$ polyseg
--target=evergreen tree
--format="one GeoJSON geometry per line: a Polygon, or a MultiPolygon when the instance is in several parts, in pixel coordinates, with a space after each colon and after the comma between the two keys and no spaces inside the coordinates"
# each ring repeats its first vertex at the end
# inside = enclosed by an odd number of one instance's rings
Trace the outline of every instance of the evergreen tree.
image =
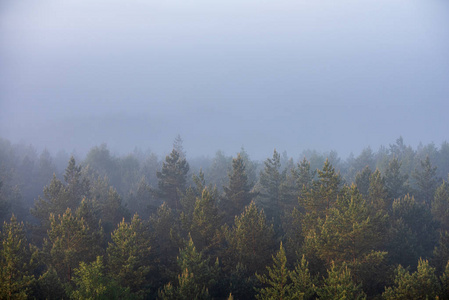
{"type": "Polygon", "coordinates": [[[158,299],[165,300],[189,300],[193,299],[200,300],[207,300],[211,299],[208,291],[206,288],[202,288],[195,283],[195,278],[193,273],[190,273],[188,269],[185,269],[182,274],[178,276],[178,284],[175,286],[170,283],[164,286],[164,288],[158,292],[158,299]]]}
{"type": "Polygon", "coordinates": [[[436,174],[437,167],[433,167],[431,163],[428,154],[425,160],[420,162],[421,170],[415,169],[415,172],[413,173],[413,177],[416,181],[416,184],[418,188],[417,195],[418,199],[421,201],[429,208],[431,207],[431,203],[434,198],[434,195],[439,183],[441,181],[437,179],[436,174]]]}
{"type": "Polygon", "coordinates": [[[148,226],[135,214],[130,223],[127,223],[123,220],[112,234],[112,241],[108,246],[107,250],[108,256],[108,265],[109,271],[112,277],[123,286],[130,288],[131,292],[136,293],[145,293],[148,288],[148,284],[147,277],[152,267],[152,252],[150,234],[148,226]]]}
{"type": "Polygon", "coordinates": [[[49,218],[50,214],[57,215],[63,214],[68,208],[75,210],[81,202],[84,197],[89,198],[90,192],[90,184],[88,179],[82,174],[80,166],[76,166],[75,160],[72,155],[64,175],[65,184],[63,183],[54,175],[49,185],[43,189],[44,198],[39,197],[35,204],[35,207],[31,209],[31,214],[38,218],[41,223],[41,234],[50,228],[49,218]]]}
{"type": "Polygon", "coordinates": [[[184,248],[180,250],[177,260],[180,270],[189,270],[190,273],[194,275],[193,279],[196,285],[202,288],[211,289],[216,285],[218,280],[219,274],[219,264],[217,259],[213,265],[210,263],[210,259],[203,257],[203,252],[199,252],[197,251],[191,236],[189,236],[189,240],[184,248]]]}
{"type": "Polygon", "coordinates": [[[260,184],[262,188],[261,194],[262,200],[262,206],[267,213],[268,213],[268,217],[274,218],[276,224],[279,223],[280,214],[282,210],[281,205],[281,197],[280,188],[285,176],[284,177],[280,170],[281,168],[280,155],[275,149],[273,153],[273,157],[271,159],[269,158],[264,162],[265,166],[263,171],[260,174],[260,184]]]}
{"type": "Polygon", "coordinates": [[[256,271],[261,272],[267,264],[274,247],[274,233],[272,225],[267,224],[263,211],[259,212],[253,200],[240,216],[236,216],[234,226],[229,230],[225,231],[226,240],[229,245],[228,250],[227,260],[228,265],[234,266],[238,263],[245,265],[249,274],[254,274],[256,271]]]}
{"type": "Polygon", "coordinates": [[[165,162],[163,162],[162,168],[160,172],[157,172],[158,184],[158,189],[157,194],[162,200],[166,202],[169,207],[176,210],[180,209],[180,199],[185,191],[186,187],[186,177],[189,171],[189,165],[185,159],[174,148],[170,155],[166,156],[165,162]]]}
{"type": "Polygon", "coordinates": [[[226,214],[226,222],[228,223],[232,221],[234,217],[242,212],[245,206],[247,206],[251,201],[253,197],[252,193],[250,192],[250,188],[245,170],[245,165],[242,157],[238,153],[237,158],[233,159],[232,164],[232,171],[229,175],[229,186],[224,187],[225,197],[224,203],[222,205],[224,210],[226,214]]]}
{"type": "Polygon", "coordinates": [[[317,279],[311,276],[309,269],[308,263],[303,255],[300,261],[297,262],[293,271],[291,271],[289,275],[291,279],[292,283],[292,294],[298,296],[302,293],[302,298],[306,300],[312,298],[316,293],[316,285],[317,279]]]}
{"type": "Polygon", "coordinates": [[[328,160],[326,160],[322,170],[317,170],[319,180],[313,182],[311,190],[303,190],[301,201],[305,208],[307,213],[310,213],[317,217],[322,217],[326,216],[329,210],[333,205],[337,199],[337,196],[340,190],[341,177],[339,173],[338,174],[328,160]]]}
{"type": "Polygon", "coordinates": [[[361,285],[358,285],[353,282],[350,271],[344,263],[341,267],[337,267],[333,262],[328,270],[328,271],[328,276],[324,280],[323,286],[318,289],[318,293],[319,299],[329,300],[336,299],[366,299],[366,296],[362,289],[361,285]]]}
{"type": "Polygon", "coordinates": [[[158,280],[157,286],[168,282],[176,273],[176,259],[178,251],[182,244],[179,235],[179,227],[178,220],[171,209],[164,203],[158,208],[158,209],[156,214],[150,217],[151,235],[153,241],[153,249],[156,260],[156,269],[154,273],[155,280],[158,280]]]}
{"type": "Polygon", "coordinates": [[[214,197],[214,191],[210,192],[206,187],[202,193],[201,198],[197,198],[194,209],[193,214],[191,227],[191,231],[192,236],[200,251],[207,250],[211,247],[219,225],[220,219],[217,207],[215,205],[216,201],[214,197]]]}
{"type": "Polygon", "coordinates": [[[9,223],[5,222],[0,235],[0,299],[29,299],[29,291],[34,281],[34,278],[32,274],[32,251],[27,243],[24,227],[23,223],[18,222],[13,214],[9,223]]]}
{"type": "Polygon", "coordinates": [[[370,180],[372,173],[372,172],[369,167],[370,166],[366,166],[361,172],[357,173],[355,179],[355,183],[360,193],[366,198],[369,194],[370,180]]]}
{"type": "Polygon", "coordinates": [[[417,270],[411,274],[399,264],[395,272],[394,286],[386,288],[383,295],[386,300],[391,300],[426,299],[434,299],[439,294],[440,288],[438,280],[435,274],[435,269],[430,266],[427,260],[419,259],[417,270]]]}
{"type": "Polygon", "coordinates": [[[388,196],[391,199],[396,199],[403,196],[407,193],[408,189],[408,185],[407,181],[408,179],[408,175],[401,173],[401,167],[402,163],[398,159],[394,157],[389,163],[387,168],[385,172],[385,186],[387,190],[388,196]]]}
{"type": "Polygon", "coordinates": [[[259,290],[259,292],[256,296],[257,299],[265,300],[274,299],[302,299],[303,293],[298,293],[294,294],[292,290],[292,285],[289,278],[289,271],[287,267],[287,259],[285,255],[285,251],[281,242],[280,249],[274,257],[273,255],[273,267],[266,267],[268,274],[264,274],[260,275],[256,273],[257,278],[265,287],[259,290]]]}
{"type": "Polygon", "coordinates": [[[75,289],[71,294],[71,299],[99,299],[110,300],[121,299],[131,299],[136,298],[131,295],[128,289],[123,288],[116,282],[110,278],[108,278],[105,274],[104,268],[101,256],[98,256],[96,260],[89,264],[81,262],[79,267],[74,270],[74,276],[73,280],[75,284],[75,289]]]}
{"type": "Polygon", "coordinates": [[[81,261],[88,261],[94,259],[98,253],[92,250],[100,248],[95,247],[92,249],[92,244],[97,234],[88,225],[86,221],[76,213],[72,213],[71,209],[68,207],[65,213],[56,217],[51,213],[50,218],[51,226],[48,232],[48,239],[44,240],[44,252],[47,257],[47,265],[55,268],[61,278],[66,282],[72,281],[73,269],[77,267],[81,261]]]}
{"type": "Polygon", "coordinates": [[[370,185],[368,191],[368,199],[370,203],[371,207],[373,207],[375,211],[384,210],[382,211],[386,212],[391,210],[392,200],[388,197],[388,193],[385,186],[385,181],[380,172],[377,168],[376,170],[370,177],[370,185]]]}
{"type": "Polygon", "coordinates": [[[431,212],[433,216],[440,224],[442,230],[449,230],[449,185],[447,182],[443,182],[437,189],[433,200],[431,203],[431,212]]]}
{"type": "Polygon", "coordinates": [[[389,241],[387,249],[389,253],[390,261],[398,263],[402,265],[416,267],[417,260],[421,257],[428,257],[432,252],[437,242],[438,235],[436,222],[432,218],[431,214],[424,206],[417,203],[413,197],[408,195],[403,198],[396,199],[393,203],[392,210],[392,219],[389,236],[389,241]]]}

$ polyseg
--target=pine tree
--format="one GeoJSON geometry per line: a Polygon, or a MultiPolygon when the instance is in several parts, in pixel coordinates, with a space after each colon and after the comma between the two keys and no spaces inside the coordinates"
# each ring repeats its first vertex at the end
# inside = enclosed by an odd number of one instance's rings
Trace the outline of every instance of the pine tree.
{"type": "Polygon", "coordinates": [[[317,217],[322,217],[326,216],[329,210],[333,205],[337,199],[337,196],[340,190],[341,177],[339,173],[336,172],[329,160],[326,160],[322,170],[317,170],[318,174],[319,180],[313,182],[311,190],[303,190],[301,201],[307,213],[310,213],[317,217]]]}
{"type": "Polygon", "coordinates": [[[152,267],[152,249],[149,229],[147,224],[141,220],[136,213],[129,224],[123,220],[112,234],[112,241],[108,246],[107,250],[109,271],[112,277],[124,287],[129,287],[132,293],[144,293],[148,287],[147,277],[152,267]]]}
{"type": "Polygon", "coordinates": [[[417,184],[418,190],[417,196],[429,209],[432,201],[434,199],[434,195],[439,183],[442,181],[437,179],[436,174],[437,167],[433,167],[431,163],[428,154],[425,160],[420,162],[421,170],[415,169],[415,172],[413,173],[413,177],[416,181],[416,186],[417,184]]]}
{"type": "Polygon", "coordinates": [[[195,278],[193,273],[190,273],[188,269],[185,269],[180,276],[178,274],[178,284],[175,286],[170,283],[164,286],[164,288],[158,292],[158,299],[165,300],[189,300],[193,299],[200,300],[207,300],[211,299],[208,291],[206,288],[202,288],[195,283],[195,278]]]}
{"type": "Polygon", "coordinates": [[[408,189],[408,185],[407,181],[408,179],[408,175],[402,173],[400,169],[402,164],[397,158],[393,158],[389,163],[387,168],[385,172],[385,186],[388,193],[388,197],[391,199],[396,199],[403,196],[407,193],[408,189]]]}
{"type": "Polygon", "coordinates": [[[341,267],[337,267],[333,262],[328,270],[328,271],[328,276],[324,280],[323,286],[318,289],[318,293],[319,299],[327,300],[338,299],[366,299],[366,296],[362,289],[361,285],[358,285],[353,282],[350,271],[344,263],[341,267]]]}
{"type": "Polygon", "coordinates": [[[370,166],[366,166],[361,172],[357,173],[355,179],[355,183],[360,193],[365,197],[369,196],[370,179],[372,172],[369,167],[370,166]]]}
{"type": "Polygon", "coordinates": [[[98,256],[96,260],[89,264],[81,262],[79,267],[74,270],[74,276],[73,280],[75,284],[75,289],[71,294],[71,299],[105,299],[103,300],[112,299],[110,300],[119,299],[133,299],[128,287],[128,289],[123,288],[116,282],[106,276],[103,264],[102,257],[98,256]]]}
{"type": "Polygon", "coordinates": [[[433,216],[440,224],[442,230],[449,230],[449,184],[444,181],[437,189],[433,200],[431,203],[431,212],[433,216]]]}
{"type": "Polygon", "coordinates": [[[4,222],[0,236],[0,299],[28,299],[29,295],[29,291],[34,281],[34,278],[32,274],[32,252],[27,242],[23,223],[18,222],[13,214],[9,223],[4,222]]]}
{"type": "Polygon", "coordinates": [[[264,274],[260,275],[256,273],[257,278],[265,287],[260,289],[258,295],[255,295],[257,299],[265,300],[276,299],[302,299],[303,293],[298,293],[294,294],[292,290],[292,285],[290,281],[289,275],[289,271],[287,267],[287,260],[285,255],[285,251],[281,242],[279,250],[273,258],[273,267],[266,267],[268,274],[264,274]]]}
{"type": "Polygon", "coordinates": [[[189,165],[185,159],[174,148],[170,155],[166,156],[165,162],[163,163],[161,171],[157,172],[158,183],[158,187],[157,196],[167,203],[169,207],[176,210],[180,209],[180,199],[185,191],[186,187],[186,177],[189,171],[189,165]]]}
{"type": "Polygon", "coordinates": [[[259,212],[253,200],[245,209],[243,213],[235,218],[234,226],[225,232],[226,239],[229,245],[227,258],[230,260],[227,263],[234,266],[238,263],[245,265],[249,274],[254,274],[256,271],[261,272],[269,261],[274,245],[274,233],[272,225],[267,224],[263,211],[259,212]]]}
{"type": "Polygon", "coordinates": [[[216,201],[214,197],[214,192],[211,193],[206,187],[202,193],[201,198],[197,198],[194,208],[191,227],[190,231],[195,242],[197,244],[200,251],[207,250],[212,246],[214,238],[220,222],[220,219],[217,207],[215,205],[216,201]]]}
{"type": "Polygon", "coordinates": [[[281,197],[280,188],[285,176],[284,177],[280,170],[281,168],[280,155],[275,149],[273,153],[273,157],[268,159],[264,162],[265,166],[263,171],[261,171],[259,181],[262,188],[261,194],[262,200],[262,207],[265,209],[263,210],[268,212],[268,217],[274,218],[276,224],[279,223],[280,214],[282,210],[281,205],[281,197]]]}
{"type": "Polygon", "coordinates": [[[225,198],[222,204],[224,210],[226,214],[226,222],[229,223],[234,219],[234,217],[242,212],[245,206],[246,206],[252,201],[253,195],[251,194],[247,176],[245,170],[245,165],[242,157],[238,153],[237,158],[233,159],[232,164],[232,171],[229,175],[229,186],[224,188],[225,198]]]}
{"type": "Polygon", "coordinates": [[[219,267],[218,258],[215,262],[215,264],[211,264],[210,259],[206,257],[204,257],[203,252],[199,252],[197,251],[191,236],[189,236],[189,239],[186,245],[183,249],[180,249],[179,255],[177,258],[177,262],[180,270],[189,270],[190,273],[194,275],[194,280],[195,284],[202,288],[211,289],[216,285],[219,275],[219,267]]]}
{"type": "Polygon", "coordinates": [[[78,267],[79,263],[96,257],[98,253],[92,252],[92,245],[95,235],[92,237],[93,230],[90,229],[87,223],[83,218],[72,212],[68,207],[65,213],[56,217],[52,213],[50,216],[51,227],[48,233],[48,240],[44,240],[44,251],[49,259],[47,265],[55,268],[61,278],[66,282],[71,282],[74,268],[78,267]]]}
{"type": "Polygon", "coordinates": [[[380,172],[377,168],[376,171],[371,175],[370,180],[370,185],[368,191],[368,199],[371,205],[374,209],[376,211],[382,210],[386,212],[391,210],[392,199],[388,198],[388,193],[385,186],[385,181],[380,172]]]}
{"type": "Polygon", "coordinates": [[[419,259],[417,270],[411,274],[399,264],[395,272],[394,286],[386,288],[383,295],[386,300],[391,300],[426,299],[434,299],[439,294],[440,288],[438,280],[435,274],[435,269],[430,266],[427,260],[419,259]]]}
{"type": "Polygon", "coordinates": [[[309,270],[308,263],[304,255],[303,255],[300,261],[297,262],[293,271],[291,271],[289,275],[291,279],[292,283],[292,294],[300,298],[300,295],[302,295],[302,299],[312,299],[316,292],[317,287],[316,286],[317,279],[311,275],[309,270]]]}
{"type": "Polygon", "coordinates": [[[150,216],[151,237],[153,241],[153,249],[156,259],[157,265],[156,263],[155,277],[160,281],[157,285],[165,283],[176,274],[176,259],[179,249],[182,245],[181,237],[179,237],[179,227],[178,220],[171,209],[164,203],[158,208],[156,215],[150,216]]]}

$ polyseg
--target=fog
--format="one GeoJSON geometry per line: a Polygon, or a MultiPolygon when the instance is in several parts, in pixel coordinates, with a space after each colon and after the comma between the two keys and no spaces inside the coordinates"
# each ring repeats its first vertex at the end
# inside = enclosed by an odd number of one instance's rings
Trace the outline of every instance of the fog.
{"type": "Polygon", "coordinates": [[[56,151],[62,149],[84,153],[94,146],[103,143],[117,153],[127,153],[136,147],[164,154],[170,151],[174,138],[180,133],[188,156],[212,155],[219,149],[231,154],[239,151],[242,146],[257,160],[270,156],[274,147],[294,155],[306,149],[335,150],[343,156],[370,146],[374,148],[390,143],[402,135],[407,143],[416,146],[419,142],[439,144],[447,139],[449,100],[449,3],[445,1],[384,0],[298,1],[100,1],[21,1],[5,0],[0,5],[0,137],[56,151]]]}

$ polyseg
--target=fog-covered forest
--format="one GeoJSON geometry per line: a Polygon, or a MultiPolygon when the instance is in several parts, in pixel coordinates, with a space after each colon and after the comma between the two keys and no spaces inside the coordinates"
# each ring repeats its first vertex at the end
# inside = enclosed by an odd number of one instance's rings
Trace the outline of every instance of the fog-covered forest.
{"type": "Polygon", "coordinates": [[[136,150],[126,155],[114,156],[106,144],[95,146],[82,158],[61,151],[53,155],[46,150],[39,152],[31,145],[15,144],[5,139],[0,139],[0,216],[2,224],[0,240],[0,299],[344,299],[449,299],[449,143],[420,145],[414,149],[401,138],[376,150],[369,148],[343,159],[334,151],[325,153],[309,150],[293,155],[274,149],[273,154],[262,161],[253,160],[243,148],[230,155],[219,151],[212,157],[191,157],[184,151],[182,137],[174,138],[172,151],[162,158],[149,151],[136,150]]]}

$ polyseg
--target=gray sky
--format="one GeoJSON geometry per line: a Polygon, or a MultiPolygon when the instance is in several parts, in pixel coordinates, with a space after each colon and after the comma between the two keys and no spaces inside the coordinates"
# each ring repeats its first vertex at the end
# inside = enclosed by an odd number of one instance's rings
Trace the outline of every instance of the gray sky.
{"type": "Polygon", "coordinates": [[[242,144],[252,157],[262,159],[271,155],[274,147],[293,156],[308,148],[324,151],[335,149],[342,157],[353,151],[356,155],[366,146],[388,145],[402,135],[406,143],[416,146],[418,142],[439,144],[448,139],[449,117],[449,2],[441,0],[365,0],[292,1],[241,0],[237,1],[67,0],[18,1],[5,0],[0,3],[0,136],[15,142],[25,141],[41,148],[83,152],[105,141],[112,150],[124,153],[138,147],[163,154],[169,151],[176,134],[181,134],[188,155],[213,155],[218,148],[229,154],[238,152],[242,144]]]}

